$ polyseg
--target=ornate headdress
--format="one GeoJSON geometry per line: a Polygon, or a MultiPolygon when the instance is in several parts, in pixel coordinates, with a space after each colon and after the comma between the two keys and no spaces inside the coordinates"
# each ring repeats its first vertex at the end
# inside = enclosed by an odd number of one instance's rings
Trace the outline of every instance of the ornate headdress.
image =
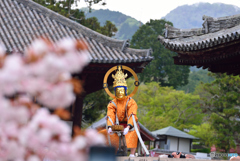
{"type": "Polygon", "coordinates": [[[125,88],[125,92],[128,91],[126,90],[127,86],[125,78],[127,77],[127,74],[124,75],[123,71],[122,73],[122,69],[126,70],[131,73],[134,77],[135,78],[135,82],[134,83],[135,87],[131,94],[130,93],[129,97],[132,97],[137,91],[139,84],[138,78],[135,72],[130,68],[126,66],[122,65],[117,65],[119,66],[115,66],[108,70],[104,77],[103,83],[103,87],[108,95],[114,99],[116,96],[112,93],[109,91],[107,81],[109,76],[112,72],[117,70],[116,74],[114,76],[112,73],[112,76],[114,80],[113,84],[114,90],[118,87],[122,87],[121,86],[125,88]]]}
{"type": "Polygon", "coordinates": [[[124,73],[122,71],[121,66],[118,66],[117,71],[115,75],[113,73],[112,76],[113,80],[114,78],[113,87],[115,87],[122,86],[127,87],[127,84],[125,78],[128,76],[126,72],[125,76],[124,73]]]}

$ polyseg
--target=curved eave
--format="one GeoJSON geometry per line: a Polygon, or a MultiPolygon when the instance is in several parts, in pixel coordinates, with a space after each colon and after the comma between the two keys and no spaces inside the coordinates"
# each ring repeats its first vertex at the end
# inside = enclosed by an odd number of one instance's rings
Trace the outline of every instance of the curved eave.
{"type": "MultiPolygon", "coordinates": [[[[99,56],[101,52],[102,53],[105,53],[106,56],[103,59],[100,55],[99,57],[95,56],[96,57],[91,56],[91,62],[94,63],[123,63],[142,62],[151,62],[149,61],[153,60],[153,56],[151,56],[152,51],[150,50],[152,49],[137,49],[127,48],[123,51],[120,51],[122,50],[107,47],[107,50],[103,51],[104,50],[98,50],[99,56]]],[[[90,55],[93,55],[91,51],[89,49],[90,55]]]]}
{"type": "Polygon", "coordinates": [[[202,50],[204,50],[222,45],[222,44],[231,43],[235,41],[240,39],[240,25],[230,28],[221,30],[217,32],[205,34],[204,35],[187,37],[188,38],[179,38],[171,39],[163,38],[165,37],[159,35],[158,38],[158,39],[160,42],[162,44],[167,48],[171,50],[179,53],[192,52],[202,50]]]}
{"type": "Polygon", "coordinates": [[[143,131],[148,135],[150,136],[147,136],[149,140],[154,141],[160,138],[158,138],[158,137],[151,133],[153,132],[150,131],[139,122],[139,125],[142,131],[143,131]]]}
{"type": "MultiPolygon", "coordinates": [[[[90,126],[89,125],[88,129],[97,129],[106,128],[106,117],[105,117],[100,120],[94,123],[90,126]]],[[[153,141],[157,139],[160,139],[154,135],[145,127],[139,122],[140,130],[141,128],[141,133],[144,133],[149,140],[153,141]]]]}

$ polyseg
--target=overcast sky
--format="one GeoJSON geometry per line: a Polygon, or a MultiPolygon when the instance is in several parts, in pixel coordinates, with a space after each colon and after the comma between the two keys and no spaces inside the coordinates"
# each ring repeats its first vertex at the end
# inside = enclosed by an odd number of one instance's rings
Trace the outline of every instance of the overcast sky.
{"type": "MultiPolygon", "coordinates": [[[[130,16],[144,23],[145,23],[151,19],[159,19],[163,17],[171,11],[179,6],[187,4],[191,5],[197,3],[202,2],[217,3],[217,2],[234,5],[239,7],[240,9],[240,0],[102,0],[103,3],[105,1],[107,4],[104,6],[100,5],[101,3],[93,5],[94,10],[95,9],[100,9],[100,8],[104,9],[108,9],[114,11],[118,11],[125,14],[130,16]]],[[[85,0],[79,0],[81,1],[79,7],[86,7],[86,5],[85,0]]]]}

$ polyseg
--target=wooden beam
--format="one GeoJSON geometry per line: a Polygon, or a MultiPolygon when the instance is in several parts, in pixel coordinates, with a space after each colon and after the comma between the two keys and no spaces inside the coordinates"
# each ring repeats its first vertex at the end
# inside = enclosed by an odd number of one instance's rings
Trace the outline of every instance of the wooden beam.
{"type": "Polygon", "coordinates": [[[86,94],[81,94],[83,95],[77,95],[76,98],[73,109],[73,120],[72,133],[72,137],[74,134],[74,127],[76,126],[80,128],[81,129],[82,116],[83,102],[85,95],[86,94]]]}

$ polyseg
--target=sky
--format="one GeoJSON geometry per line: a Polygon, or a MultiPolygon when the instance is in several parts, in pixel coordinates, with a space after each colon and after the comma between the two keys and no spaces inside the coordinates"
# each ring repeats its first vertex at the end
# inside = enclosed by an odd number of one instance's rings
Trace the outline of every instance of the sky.
{"type": "MultiPolygon", "coordinates": [[[[240,0],[163,0],[113,0],[103,0],[98,4],[94,4],[92,8],[95,9],[108,9],[114,11],[118,11],[122,13],[132,17],[144,23],[145,23],[151,19],[160,19],[170,12],[172,10],[182,5],[186,5],[186,4],[190,5],[201,2],[216,3],[222,3],[234,5],[239,7],[240,9],[240,0]],[[101,3],[102,2],[106,2],[105,6],[100,5],[101,3]]],[[[82,7],[87,7],[85,0],[80,0],[80,4],[77,6],[82,7]]]]}

